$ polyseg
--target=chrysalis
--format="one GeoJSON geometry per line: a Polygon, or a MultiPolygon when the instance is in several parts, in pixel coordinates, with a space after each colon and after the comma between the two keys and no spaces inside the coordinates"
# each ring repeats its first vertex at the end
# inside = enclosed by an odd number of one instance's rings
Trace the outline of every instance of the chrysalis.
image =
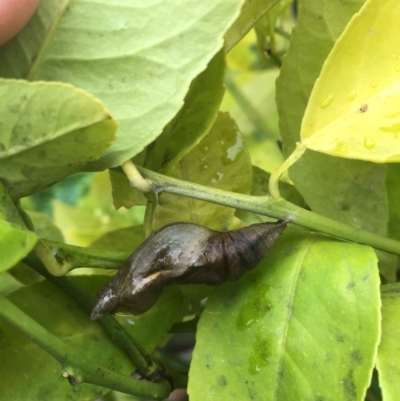
{"type": "Polygon", "coordinates": [[[119,271],[108,284],[101,288],[96,297],[94,308],[91,315],[92,320],[97,319],[104,315],[126,310],[135,315],[143,313],[149,309],[158,299],[166,287],[179,284],[196,284],[219,285],[228,280],[237,280],[248,270],[255,268],[262,258],[264,258],[276,240],[286,227],[287,222],[279,221],[275,223],[268,223],[256,224],[237,230],[225,232],[218,232],[196,224],[184,223],[175,223],[165,226],[152,234],[130,257],[119,271]]]}

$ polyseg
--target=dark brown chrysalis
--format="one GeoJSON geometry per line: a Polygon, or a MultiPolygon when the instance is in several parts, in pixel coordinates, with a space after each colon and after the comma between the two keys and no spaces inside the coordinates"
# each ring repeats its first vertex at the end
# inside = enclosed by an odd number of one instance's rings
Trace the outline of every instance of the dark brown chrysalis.
{"type": "Polygon", "coordinates": [[[179,284],[196,284],[219,285],[228,280],[237,280],[248,270],[255,268],[262,258],[264,258],[276,240],[286,227],[287,222],[279,221],[275,223],[268,223],[256,224],[237,230],[225,232],[217,232],[196,224],[184,223],[175,223],[165,226],[152,234],[130,257],[119,271],[108,284],[101,288],[96,297],[91,319],[95,320],[104,315],[126,310],[135,315],[144,313],[156,302],[166,287],[179,284]]]}

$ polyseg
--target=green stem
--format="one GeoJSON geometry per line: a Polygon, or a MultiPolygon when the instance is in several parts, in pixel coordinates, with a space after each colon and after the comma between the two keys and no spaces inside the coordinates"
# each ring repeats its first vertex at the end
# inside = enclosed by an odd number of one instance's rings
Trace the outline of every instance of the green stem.
{"type": "Polygon", "coordinates": [[[143,176],[151,181],[153,191],[157,193],[164,192],[172,193],[219,204],[239,209],[280,219],[288,219],[291,223],[308,228],[312,230],[321,232],[346,240],[367,245],[393,254],[400,255],[400,242],[377,235],[322,216],[294,205],[282,198],[275,199],[268,196],[259,197],[240,194],[211,188],[201,185],[183,181],[175,178],[165,176],[138,166],[139,170],[143,176]]]}
{"type": "MultiPolygon", "coordinates": [[[[133,339],[118,322],[111,316],[105,316],[98,320],[111,339],[130,359],[143,377],[149,380],[156,379],[163,373],[163,368],[157,364],[135,343],[133,339]]],[[[24,261],[29,266],[73,298],[90,314],[93,306],[93,300],[88,294],[67,277],[56,277],[50,274],[36,257],[32,253],[24,261]]]]}
{"type": "Polygon", "coordinates": [[[59,264],[64,267],[62,269],[66,272],[70,271],[76,268],[85,267],[92,267],[108,269],[119,269],[128,258],[130,253],[110,251],[107,251],[64,244],[48,240],[42,240],[52,252],[59,264]]]}
{"type": "Polygon", "coordinates": [[[282,175],[285,172],[303,155],[306,149],[300,142],[298,142],[294,151],[290,155],[282,164],[279,168],[278,168],[271,174],[269,182],[269,191],[270,195],[274,198],[280,198],[279,186],[279,182],[282,175]]]}
{"type": "Polygon", "coordinates": [[[284,38],[288,40],[292,39],[291,38],[291,37],[290,33],[287,32],[281,28],[277,27],[275,27],[274,31],[279,35],[284,38]]]}
{"type": "Polygon", "coordinates": [[[113,252],[64,244],[48,240],[39,239],[34,249],[35,252],[46,268],[52,275],[61,276],[76,268],[85,267],[101,267],[105,269],[119,269],[123,263],[127,260],[130,254],[123,252],[113,252]]]}
{"type": "Polygon", "coordinates": [[[165,398],[170,393],[170,385],[166,381],[155,383],[143,380],[137,380],[112,371],[97,364],[93,361],[85,357],[83,352],[77,352],[22,311],[4,296],[0,296],[0,317],[19,331],[55,358],[62,366],[62,377],[66,378],[74,386],[83,383],[89,383],[136,396],[159,398],[165,398]]]}
{"type": "Polygon", "coordinates": [[[261,30],[255,28],[255,31],[257,39],[257,45],[261,56],[265,61],[267,65],[273,64],[277,67],[280,68],[282,64],[282,60],[278,57],[275,51],[275,43],[273,34],[273,30],[272,33],[271,38],[273,41],[272,45],[274,49],[272,48],[270,43],[267,43],[265,33],[261,30]]]}
{"type": "Polygon", "coordinates": [[[269,43],[269,47],[272,54],[276,54],[276,46],[275,33],[274,29],[275,21],[273,21],[272,15],[270,12],[267,16],[268,20],[268,35],[270,40],[269,43]]]}
{"type": "Polygon", "coordinates": [[[136,167],[132,162],[131,160],[128,160],[124,163],[123,163],[121,167],[130,182],[131,185],[136,188],[143,193],[149,192],[151,189],[148,182],[141,176],[136,167]]]}

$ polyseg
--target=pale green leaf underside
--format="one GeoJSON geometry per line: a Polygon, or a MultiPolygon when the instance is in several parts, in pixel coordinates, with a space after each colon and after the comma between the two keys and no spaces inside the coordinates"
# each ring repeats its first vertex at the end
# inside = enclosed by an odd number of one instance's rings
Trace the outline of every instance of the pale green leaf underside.
{"type": "Polygon", "coordinates": [[[274,5],[281,0],[246,0],[243,6],[239,17],[229,29],[225,37],[225,47],[227,52],[239,42],[260,18],[268,12],[274,5]]]}
{"type": "Polygon", "coordinates": [[[42,0],[39,11],[30,25],[50,27],[38,47],[22,33],[13,42],[14,50],[22,58],[22,53],[32,54],[31,48],[35,47],[36,58],[24,59],[25,68],[14,69],[12,59],[16,57],[9,52],[0,52],[0,63],[8,63],[7,76],[68,82],[86,90],[102,100],[120,124],[117,139],[106,155],[92,168],[102,168],[118,165],[137,154],[160,134],[163,128],[179,110],[191,82],[206,66],[211,59],[223,45],[223,36],[239,14],[243,0],[165,1],[151,0],[94,2],[85,0],[58,1],[56,13],[45,13],[40,9],[49,7],[50,0],[42,0]]]}
{"type": "Polygon", "coordinates": [[[379,374],[379,381],[384,401],[397,401],[400,393],[400,303],[400,283],[382,286],[382,339],[378,350],[377,367],[379,374]]]}
{"type": "MultiPolygon", "coordinates": [[[[32,317],[40,324],[74,348],[83,352],[86,357],[105,367],[128,376],[135,368],[125,355],[112,343],[100,325],[90,320],[88,315],[68,296],[50,283],[46,281],[21,289],[10,295],[10,299],[21,309],[32,317]]],[[[2,379],[0,383],[0,392],[2,400],[21,400],[34,401],[47,399],[52,400],[65,400],[82,401],[97,399],[110,390],[87,384],[74,387],[61,377],[61,365],[43,350],[6,324],[0,324],[1,335],[0,340],[0,372],[2,379]]],[[[177,290],[173,293],[167,294],[147,313],[138,317],[128,315],[117,317],[121,324],[147,352],[152,350],[169,329],[176,319],[180,319],[185,307],[177,290]]],[[[91,276],[75,278],[79,283],[93,294],[108,278],[91,276]]]]}
{"type": "MultiPolygon", "coordinates": [[[[299,5],[299,19],[291,37],[289,50],[283,61],[280,75],[277,81],[277,101],[280,130],[287,156],[294,149],[295,143],[299,141],[301,123],[311,91],[326,58],[351,18],[363,6],[364,0],[343,1],[339,0],[322,1],[318,0],[303,0],[299,5]]],[[[385,167],[365,162],[340,159],[308,150],[295,165],[290,168],[290,176],[296,187],[312,210],[339,221],[386,236],[387,218],[387,202],[385,196],[385,167]]]]}
{"type": "Polygon", "coordinates": [[[225,66],[225,56],[223,48],[210,62],[205,70],[194,79],[185,98],[183,107],[175,117],[164,129],[162,133],[151,146],[147,150],[144,166],[152,170],[169,174],[177,164],[191,149],[195,147],[210,130],[217,117],[219,109],[225,90],[224,82],[225,66]]]}
{"type": "Polygon", "coordinates": [[[379,340],[380,315],[379,280],[376,258],[372,249],[363,246],[335,241],[295,230],[284,234],[275,245],[271,252],[254,271],[235,283],[228,284],[215,290],[209,299],[198,326],[198,331],[189,380],[189,393],[192,401],[222,399],[285,401],[311,400],[362,401],[369,383],[379,340]]]}
{"type": "Polygon", "coordinates": [[[102,104],[91,95],[70,85],[61,83],[41,82],[30,83],[22,80],[0,80],[0,113],[2,117],[0,124],[0,179],[14,200],[38,191],[74,173],[84,170],[86,164],[95,160],[107,149],[114,138],[117,125],[102,104]]]}

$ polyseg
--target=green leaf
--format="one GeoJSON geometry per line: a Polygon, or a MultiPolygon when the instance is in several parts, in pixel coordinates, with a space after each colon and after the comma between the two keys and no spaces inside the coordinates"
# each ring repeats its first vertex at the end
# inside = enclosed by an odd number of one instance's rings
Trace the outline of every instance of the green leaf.
{"type": "MultiPolygon", "coordinates": [[[[198,144],[211,128],[217,117],[219,108],[224,94],[224,86],[225,58],[224,53],[222,49],[211,61],[205,70],[194,79],[185,98],[183,107],[175,117],[164,129],[161,135],[147,149],[144,161],[136,160],[134,161],[154,171],[160,171],[168,175],[180,160],[194,147],[198,144]]],[[[123,206],[129,208],[138,205],[145,205],[147,200],[143,194],[131,186],[125,175],[110,170],[110,177],[112,184],[114,205],[117,209],[123,206]]]]}
{"type": "MultiPolygon", "coordinates": [[[[252,158],[252,164],[269,172],[273,171],[281,165],[284,159],[281,151],[277,143],[280,138],[278,126],[278,115],[275,100],[275,83],[278,73],[277,69],[268,70],[249,74],[248,70],[243,74],[234,73],[228,74],[225,81],[228,89],[227,94],[221,107],[221,111],[228,111],[246,136],[246,143],[252,158]]],[[[242,61],[246,54],[244,51],[240,52],[238,48],[231,53],[230,52],[228,62],[230,58],[232,65],[235,62],[242,61]]],[[[252,67],[246,66],[247,70],[252,67]]]]}
{"type": "Polygon", "coordinates": [[[259,19],[269,11],[274,5],[281,0],[246,0],[242,8],[240,15],[234,23],[229,29],[225,36],[225,46],[227,52],[233,48],[247,33],[259,19]]]}
{"type": "MultiPolygon", "coordinates": [[[[92,321],[88,317],[72,299],[56,287],[46,281],[17,291],[9,297],[17,306],[43,326],[74,348],[83,352],[85,356],[110,369],[129,375],[134,369],[130,361],[110,340],[99,324],[92,321]]],[[[0,366],[0,373],[4,379],[0,381],[1,400],[19,400],[34,401],[46,399],[53,400],[94,400],[110,390],[86,384],[74,388],[60,375],[61,367],[57,361],[40,348],[6,324],[0,324],[0,358],[2,362],[0,366]]],[[[134,338],[147,352],[152,350],[165,335],[175,320],[179,320],[186,306],[180,297],[178,291],[168,293],[147,313],[139,317],[121,316],[117,318],[134,338]]],[[[108,278],[92,276],[73,278],[92,293],[108,278]]]]}
{"type": "Polygon", "coordinates": [[[21,228],[25,228],[25,224],[17,208],[13,202],[1,181],[0,182],[0,220],[5,220],[13,225],[21,228]]]}
{"type": "Polygon", "coordinates": [[[382,295],[382,338],[379,346],[377,360],[377,367],[379,374],[379,381],[384,401],[396,401],[400,392],[400,349],[399,345],[400,339],[400,283],[386,285],[381,287],[382,295]]]}
{"type": "Polygon", "coordinates": [[[368,0],[359,12],[351,20],[329,55],[315,84],[303,119],[301,131],[301,142],[307,148],[339,157],[364,160],[380,163],[400,161],[400,146],[396,135],[400,132],[400,124],[398,104],[400,100],[400,64],[398,51],[400,46],[400,35],[391,34],[398,29],[398,13],[400,13],[400,3],[396,0],[385,1],[384,7],[379,0],[368,0]],[[336,72],[340,70],[340,77],[336,72]]]}
{"type": "Polygon", "coordinates": [[[118,172],[109,169],[109,174],[112,187],[113,204],[116,210],[120,209],[121,207],[130,208],[134,206],[139,206],[146,205],[147,199],[144,194],[137,189],[132,187],[127,177],[122,171],[118,172]]]}
{"type": "Polygon", "coordinates": [[[0,273],[5,271],[12,267],[32,250],[38,239],[35,233],[27,230],[23,221],[17,209],[0,180],[0,247],[1,251],[0,266],[0,273]]]}
{"type": "Polygon", "coordinates": [[[257,399],[283,401],[313,400],[362,401],[370,381],[380,334],[380,317],[379,278],[375,254],[371,248],[354,244],[341,242],[303,232],[298,229],[287,231],[277,242],[271,252],[254,271],[239,281],[222,286],[213,292],[199,321],[195,347],[189,378],[189,394],[192,401],[203,400],[257,399]]]}
{"type": "MultiPolygon", "coordinates": [[[[400,241],[400,209],[398,206],[398,200],[400,196],[400,164],[390,164],[387,166],[386,189],[388,208],[388,237],[400,241]]],[[[396,255],[376,251],[379,258],[379,267],[381,273],[388,283],[393,283],[397,281],[398,256],[396,255]]]]}
{"type": "Polygon", "coordinates": [[[141,225],[132,227],[128,227],[108,232],[99,238],[94,241],[90,246],[91,248],[107,250],[125,252],[133,252],[143,241],[143,226],[141,225]]]}
{"type": "MultiPolygon", "coordinates": [[[[268,185],[270,177],[269,173],[257,167],[253,166],[253,178],[251,195],[258,196],[267,196],[269,192],[268,191],[268,185]]],[[[294,186],[285,182],[281,182],[280,187],[281,193],[284,198],[294,204],[304,207],[304,201],[294,186]]]]}
{"type": "MultiPolygon", "coordinates": [[[[387,217],[387,202],[385,196],[385,167],[366,162],[347,160],[307,151],[295,165],[290,168],[290,177],[310,208],[316,212],[339,221],[382,235],[386,235],[387,217]]],[[[324,2],[317,0],[305,0],[300,3],[298,23],[292,35],[289,49],[283,63],[280,76],[277,81],[277,102],[280,120],[280,129],[287,155],[292,152],[299,137],[301,123],[313,85],[321,70],[323,63],[352,16],[360,9],[365,0],[346,2],[339,0],[324,2]]]]}
{"type": "Polygon", "coordinates": [[[223,46],[223,36],[238,16],[243,0],[221,0],[187,1],[173,0],[165,2],[142,0],[138,1],[124,0],[100,3],[78,0],[67,2],[59,0],[41,0],[37,14],[30,23],[0,55],[0,65],[4,63],[3,76],[68,82],[84,89],[101,99],[120,123],[117,139],[104,157],[91,167],[99,169],[118,165],[137,154],[160,134],[163,128],[178,112],[192,80],[205,69],[209,61],[223,46]],[[39,30],[38,38],[31,36],[39,30]]]}
{"type": "Polygon", "coordinates": [[[398,203],[399,198],[400,199],[400,164],[392,164],[388,166],[387,173],[387,177],[386,184],[388,201],[389,213],[388,233],[389,237],[400,241],[400,209],[398,203]]]}
{"type": "Polygon", "coordinates": [[[107,148],[115,136],[116,124],[102,104],[89,94],[70,85],[59,83],[46,83],[42,82],[32,83],[14,80],[0,80],[0,110],[2,117],[0,137],[0,179],[14,200],[38,191],[72,174],[85,169],[85,164],[98,158],[107,148]]]}
{"type": "Polygon", "coordinates": [[[32,222],[36,233],[41,238],[59,242],[64,242],[63,236],[60,230],[49,217],[42,213],[31,211],[27,211],[28,215],[32,222]]]}
{"type": "Polygon", "coordinates": [[[216,120],[224,92],[225,55],[222,48],[210,62],[206,69],[194,79],[185,98],[183,107],[176,116],[164,129],[162,133],[152,145],[147,150],[144,166],[154,171],[159,171],[167,174],[171,172],[176,165],[192,148],[196,146],[209,131],[216,120]]]}
{"type": "Polygon", "coordinates": [[[12,275],[8,272],[3,272],[1,273],[0,274],[0,294],[2,295],[6,295],[22,287],[24,285],[19,281],[12,275]]]}
{"type": "MultiPolygon", "coordinates": [[[[242,193],[249,193],[251,186],[251,162],[245,146],[243,137],[237,126],[227,113],[220,113],[209,134],[203,138],[201,142],[180,161],[171,174],[174,177],[220,189],[242,193]]],[[[151,227],[151,231],[170,223],[178,221],[195,223],[204,225],[210,228],[223,231],[228,229],[233,222],[234,212],[232,208],[225,207],[207,202],[165,193],[158,196],[157,204],[150,204],[147,219],[151,227]]]]}
{"type": "Polygon", "coordinates": [[[3,220],[0,220],[0,246],[1,250],[0,272],[4,271],[10,268],[27,255],[34,247],[38,239],[35,233],[26,230],[15,226],[3,220]]]}

